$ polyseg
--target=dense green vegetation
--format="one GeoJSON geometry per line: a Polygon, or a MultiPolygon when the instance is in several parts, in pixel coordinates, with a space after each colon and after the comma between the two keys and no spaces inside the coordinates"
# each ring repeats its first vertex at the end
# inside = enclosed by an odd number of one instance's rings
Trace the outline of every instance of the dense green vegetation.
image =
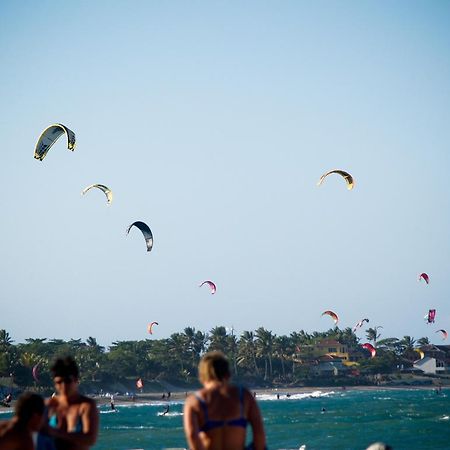
{"type": "Polygon", "coordinates": [[[8,332],[0,329],[0,377],[8,377],[19,387],[51,387],[52,383],[49,368],[55,357],[69,354],[74,356],[80,367],[82,383],[100,386],[119,380],[128,380],[131,384],[139,377],[145,380],[165,380],[177,384],[195,383],[199,358],[207,350],[221,350],[229,357],[234,377],[253,385],[289,384],[314,382],[318,381],[312,370],[317,361],[311,350],[318,343],[326,339],[333,339],[346,346],[350,354],[357,357],[359,375],[353,374],[353,383],[364,382],[370,379],[370,374],[394,372],[401,364],[409,364],[417,358],[416,346],[428,344],[427,337],[416,341],[407,335],[403,339],[391,338],[381,340],[377,328],[366,329],[366,336],[377,348],[377,357],[371,359],[367,351],[361,348],[359,340],[350,328],[340,329],[336,328],[323,332],[306,333],[302,330],[289,335],[277,336],[271,331],[261,327],[254,331],[245,331],[238,337],[222,326],[218,326],[205,333],[188,326],[183,332],[175,333],[166,339],[149,339],[138,341],[116,341],[107,349],[99,345],[94,337],[90,337],[83,343],[80,338],[67,341],[56,339],[26,339],[25,343],[14,344],[8,332]],[[39,363],[39,384],[32,377],[32,367],[39,363]]]}

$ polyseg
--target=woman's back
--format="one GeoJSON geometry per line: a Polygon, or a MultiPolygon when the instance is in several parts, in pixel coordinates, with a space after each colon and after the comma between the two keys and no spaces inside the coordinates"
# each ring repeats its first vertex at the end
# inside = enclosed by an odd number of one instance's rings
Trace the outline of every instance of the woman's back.
{"type": "Polygon", "coordinates": [[[187,398],[184,409],[184,429],[191,450],[243,450],[245,446],[247,423],[252,426],[254,445],[255,450],[262,450],[265,446],[265,435],[259,409],[254,398],[246,389],[229,384],[229,369],[227,360],[221,352],[210,352],[203,357],[199,364],[199,377],[204,388],[187,398]]]}
{"type": "Polygon", "coordinates": [[[199,431],[206,435],[202,439],[207,447],[214,450],[235,448],[242,449],[245,444],[247,421],[248,399],[249,393],[245,389],[229,385],[208,389],[202,389],[195,396],[198,401],[199,431]]]}

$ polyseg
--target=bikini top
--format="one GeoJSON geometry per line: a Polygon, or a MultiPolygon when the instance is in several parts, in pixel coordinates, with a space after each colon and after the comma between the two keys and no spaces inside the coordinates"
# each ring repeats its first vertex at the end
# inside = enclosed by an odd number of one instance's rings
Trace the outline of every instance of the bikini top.
{"type": "Polygon", "coordinates": [[[197,394],[195,394],[196,398],[198,399],[203,411],[204,415],[205,423],[200,429],[200,431],[206,432],[216,428],[220,428],[226,426],[234,426],[239,427],[246,428],[248,422],[244,415],[244,391],[242,387],[239,387],[240,416],[239,418],[228,420],[213,420],[209,419],[208,414],[207,406],[205,401],[197,394]]]}
{"type": "MultiPolygon", "coordinates": [[[[76,425],[75,429],[71,431],[67,431],[70,433],[80,433],[83,431],[83,427],[81,417],[79,417],[76,425]]],[[[49,422],[48,420],[49,426],[51,426],[53,428],[57,428],[58,424],[58,420],[57,415],[53,415],[49,417],[49,422]]]]}

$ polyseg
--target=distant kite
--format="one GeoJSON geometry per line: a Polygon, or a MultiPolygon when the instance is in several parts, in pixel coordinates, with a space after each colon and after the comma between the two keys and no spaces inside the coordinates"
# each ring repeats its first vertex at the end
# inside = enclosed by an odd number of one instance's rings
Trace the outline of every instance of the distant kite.
{"type": "Polygon", "coordinates": [[[155,325],[159,325],[159,323],[157,322],[153,322],[149,324],[147,328],[147,330],[149,334],[153,334],[152,329],[154,324],[155,325]]]}
{"type": "Polygon", "coordinates": [[[429,284],[429,275],[426,273],[421,273],[418,278],[418,281],[421,281],[422,279],[427,283],[425,284],[429,284]]]}
{"type": "Polygon", "coordinates": [[[37,364],[33,366],[32,371],[32,375],[35,381],[37,382],[41,381],[39,380],[39,376],[38,369],[39,363],[37,363],[37,364]]]}
{"type": "Polygon", "coordinates": [[[424,316],[424,319],[428,322],[426,323],[430,324],[435,322],[436,310],[434,309],[430,309],[428,313],[424,316]]]}
{"type": "Polygon", "coordinates": [[[354,180],[352,176],[347,172],[342,170],[338,170],[337,169],[327,172],[321,176],[316,186],[320,186],[324,181],[327,176],[335,173],[340,175],[344,178],[347,185],[347,190],[352,190],[354,186],[354,180]]]}
{"type": "Polygon", "coordinates": [[[374,346],[373,345],[369,343],[366,343],[362,345],[362,349],[363,348],[367,350],[371,353],[371,358],[374,358],[376,354],[376,350],[374,346]]]}
{"type": "Polygon", "coordinates": [[[41,134],[36,145],[34,154],[34,158],[42,161],[45,157],[47,153],[54,143],[64,134],[66,135],[67,139],[67,145],[69,150],[74,151],[76,143],[75,133],[62,124],[55,124],[46,128],[41,134]]]}
{"type": "Polygon", "coordinates": [[[424,352],[420,349],[419,348],[415,348],[414,351],[418,352],[420,356],[420,359],[423,359],[425,356],[424,352]]]}
{"type": "Polygon", "coordinates": [[[362,327],[362,326],[364,323],[365,322],[369,323],[369,319],[365,318],[361,320],[354,326],[353,331],[354,333],[357,329],[358,328],[362,327]]]}
{"type": "Polygon", "coordinates": [[[151,231],[147,224],[144,224],[146,223],[139,221],[137,221],[133,223],[127,228],[127,234],[129,234],[131,228],[134,226],[140,230],[144,236],[146,242],[147,248],[148,253],[152,250],[153,244],[153,236],[151,231]]]}
{"type": "Polygon", "coordinates": [[[82,194],[83,195],[93,188],[97,188],[103,191],[106,196],[108,205],[109,204],[111,204],[113,199],[113,194],[111,190],[106,186],[101,184],[93,184],[83,189],[82,194]]]}
{"type": "Polygon", "coordinates": [[[198,286],[201,287],[206,284],[210,287],[211,293],[211,294],[215,294],[215,293],[217,289],[215,283],[209,280],[207,280],[203,282],[198,286]]]}
{"type": "Polygon", "coordinates": [[[448,335],[447,331],[443,329],[439,329],[441,330],[438,330],[434,333],[439,333],[439,331],[442,335],[442,340],[443,340],[447,339],[448,335]]]}
{"type": "Polygon", "coordinates": [[[339,320],[339,319],[338,315],[334,312],[330,310],[329,310],[322,312],[322,316],[324,315],[328,315],[333,319],[336,326],[339,320]]]}

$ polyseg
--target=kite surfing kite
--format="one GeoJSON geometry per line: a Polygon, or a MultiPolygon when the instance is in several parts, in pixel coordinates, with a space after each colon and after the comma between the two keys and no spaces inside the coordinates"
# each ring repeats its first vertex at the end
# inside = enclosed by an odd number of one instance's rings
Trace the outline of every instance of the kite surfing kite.
{"type": "Polygon", "coordinates": [[[430,309],[428,313],[428,314],[425,315],[424,318],[427,322],[428,324],[433,323],[435,322],[436,310],[434,309],[430,309]]]}
{"type": "Polygon", "coordinates": [[[439,333],[439,331],[442,335],[442,340],[443,340],[447,339],[448,335],[447,331],[443,329],[439,329],[441,330],[437,330],[436,333],[439,333]]]}
{"type": "Polygon", "coordinates": [[[357,330],[355,329],[362,327],[362,326],[364,323],[365,322],[369,323],[369,319],[365,318],[361,320],[354,326],[353,331],[354,332],[357,330]]]}
{"type": "Polygon", "coordinates": [[[157,322],[153,322],[149,324],[147,328],[149,334],[153,334],[152,329],[154,324],[155,325],[159,325],[159,323],[157,322]]]}
{"type": "Polygon", "coordinates": [[[211,294],[215,294],[216,290],[216,285],[212,281],[208,280],[204,281],[198,286],[201,287],[206,284],[210,287],[211,293],[211,294]]]}
{"type": "Polygon", "coordinates": [[[39,363],[37,363],[37,364],[33,366],[32,371],[32,375],[35,381],[38,382],[39,382],[39,376],[38,369],[39,363]]]}
{"type": "Polygon", "coordinates": [[[363,348],[367,350],[371,353],[371,358],[375,357],[376,353],[376,349],[375,348],[372,344],[368,343],[366,343],[362,345],[363,348]]]}
{"type": "Polygon", "coordinates": [[[420,359],[423,359],[425,356],[424,352],[421,350],[417,348],[415,348],[414,351],[418,352],[420,356],[420,359]]]}
{"type": "Polygon", "coordinates": [[[422,279],[427,283],[425,284],[429,284],[429,277],[427,273],[421,273],[418,278],[419,283],[422,279]]]}
{"type": "Polygon", "coordinates": [[[152,250],[153,244],[153,236],[151,231],[147,224],[144,224],[146,223],[139,221],[137,221],[133,223],[127,228],[127,234],[129,234],[131,228],[134,226],[140,230],[144,236],[146,243],[148,252],[152,250]]]}
{"type": "Polygon", "coordinates": [[[338,170],[337,169],[327,172],[321,176],[316,186],[320,186],[324,181],[327,176],[335,173],[340,175],[345,179],[347,186],[347,190],[352,190],[354,186],[354,180],[352,176],[347,172],[342,170],[338,170]]]}
{"type": "Polygon", "coordinates": [[[104,192],[106,196],[108,205],[112,203],[113,198],[113,194],[111,190],[106,186],[101,184],[93,184],[83,189],[82,194],[83,195],[93,188],[97,188],[104,192]]]}
{"type": "Polygon", "coordinates": [[[324,315],[328,315],[333,319],[335,324],[337,324],[339,320],[339,319],[338,315],[334,312],[329,310],[322,312],[322,316],[324,315]]]}
{"type": "Polygon", "coordinates": [[[54,143],[64,134],[66,135],[67,139],[67,146],[69,150],[74,151],[76,143],[75,133],[62,124],[54,124],[45,129],[40,136],[36,145],[34,154],[34,158],[42,161],[45,157],[47,153],[54,143]]]}

